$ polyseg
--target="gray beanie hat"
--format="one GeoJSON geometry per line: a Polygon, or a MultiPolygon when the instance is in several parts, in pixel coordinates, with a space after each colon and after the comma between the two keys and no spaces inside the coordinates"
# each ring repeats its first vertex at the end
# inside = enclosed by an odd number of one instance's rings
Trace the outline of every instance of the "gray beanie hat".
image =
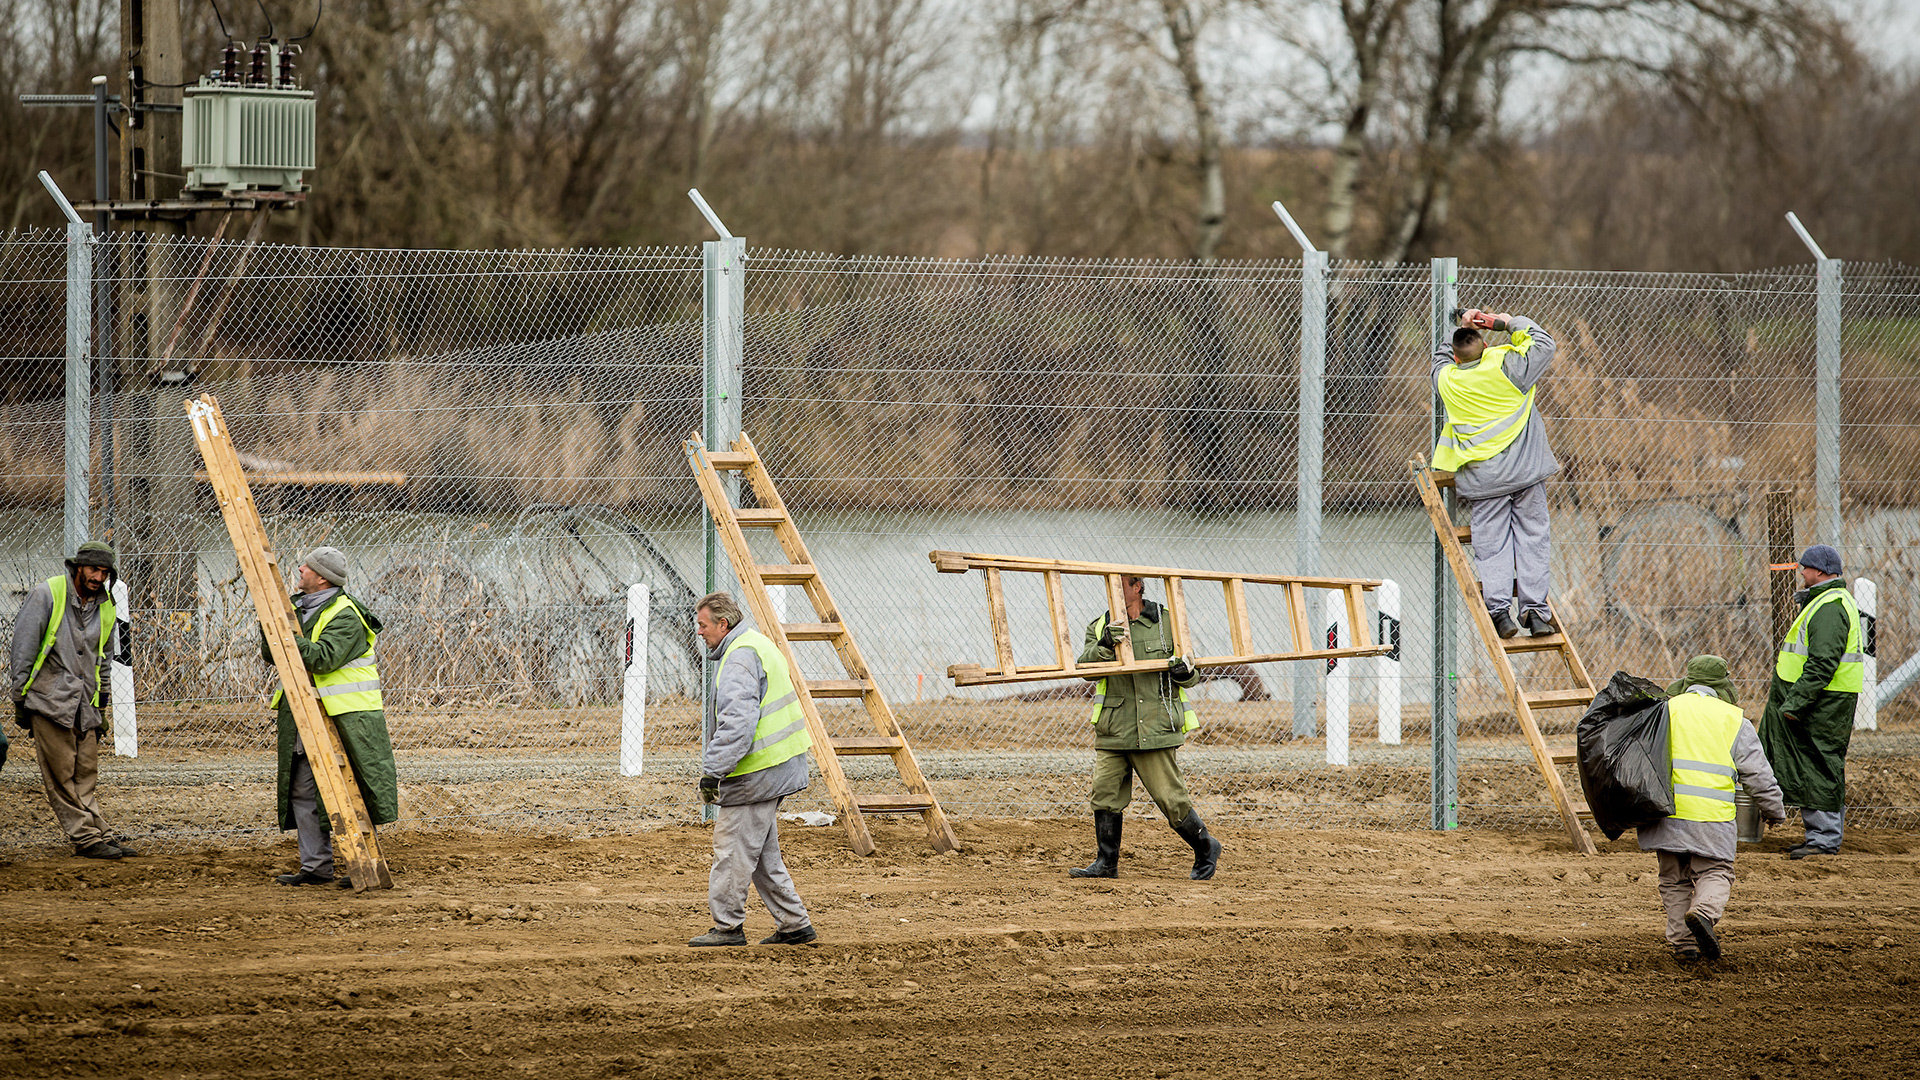
{"type": "Polygon", "coordinates": [[[1798,564],[1830,575],[1838,575],[1842,573],[1842,563],[1840,555],[1834,547],[1824,544],[1816,544],[1807,548],[1799,557],[1798,564]]]}
{"type": "Polygon", "coordinates": [[[306,566],[335,586],[344,587],[348,575],[346,557],[338,548],[323,546],[314,549],[302,559],[302,565],[306,566]]]}

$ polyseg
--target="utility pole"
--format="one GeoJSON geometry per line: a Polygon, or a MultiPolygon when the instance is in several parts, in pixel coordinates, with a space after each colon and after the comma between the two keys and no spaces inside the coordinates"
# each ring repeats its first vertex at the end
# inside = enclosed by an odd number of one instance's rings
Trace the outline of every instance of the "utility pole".
{"type": "MultiPolygon", "coordinates": [[[[127,544],[136,554],[128,575],[136,592],[132,604],[170,613],[197,609],[197,535],[185,525],[194,500],[193,469],[182,445],[160,446],[154,418],[182,416],[188,387],[163,383],[157,364],[175,310],[168,259],[172,240],[184,234],[187,215],[129,215],[131,231],[117,267],[121,284],[119,338],[114,374],[108,388],[129,394],[121,446],[129,467],[121,471],[127,544]]],[[[120,202],[135,204],[179,197],[183,181],[180,108],[185,71],[182,34],[182,0],[121,0],[122,98],[126,108],[121,136],[120,202]]]]}

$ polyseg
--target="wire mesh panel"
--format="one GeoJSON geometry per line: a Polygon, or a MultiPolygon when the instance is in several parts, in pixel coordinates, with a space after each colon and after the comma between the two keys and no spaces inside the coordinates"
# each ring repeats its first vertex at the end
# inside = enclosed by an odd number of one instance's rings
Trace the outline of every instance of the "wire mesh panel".
{"type": "MultiPolygon", "coordinates": [[[[118,234],[95,252],[104,313],[93,404],[92,533],[113,538],[132,592],[140,756],[108,761],[102,789],[110,819],[130,836],[241,836],[273,825],[275,740],[255,619],[189,435],[181,401],[209,390],[220,398],[284,568],[319,543],[348,553],[351,590],[385,622],[379,649],[407,823],[550,830],[693,819],[700,658],[689,631],[692,603],[706,589],[700,501],[680,444],[702,421],[702,264],[697,250],[430,252],[290,248],[118,234]],[[644,727],[622,705],[633,653],[646,673],[644,727]],[[645,739],[640,775],[621,774],[622,743],[645,739]],[[646,626],[626,626],[635,589],[648,601],[646,626]]],[[[1322,387],[1318,514],[1301,515],[1302,264],[868,258],[750,250],[747,265],[743,418],[944,805],[953,813],[1082,813],[1090,765],[1092,685],[1084,680],[957,688],[945,670],[995,655],[980,576],[937,574],[926,553],[941,549],[1247,573],[1314,572],[1391,581],[1399,599],[1391,624],[1370,600],[1366,632],[1401,644],[1396,657],[1213,670],[1192,696],[1203,725],[1180,755],[1202,812],[1247,821],[1407,828],[1428,824],[1434,658],[1434,539],[1404,465],[1432,448],[1433,293],[1429,268],[1334,263],[1326,280],[1325,353],[1306,356],[1322,387]]],[[[1844,538],[1814,536],[1815,275],[1805,269],[1723,276],[1463,270],[1461,302],[1534,317],[1560,344],[1537,399],[1562,471],[1547,483],[1554,523],[1553,596],[1598,680],[1617,669],[1665,681],[1696,651],[1727,656],[1751,715],[1764,697],[1773,648],[1765,496],[1788,491],[1800,514],[1792,545],[1833,540],[1855,575],[1879,580],[1882,677],[1915,653],[1916,417],[1920,408],[1920,274],[1901,266],[1858,266],[1844,274],[1841,448],[1844,538]]],[[[59,571],[65,237],[48,232],[0,242],[0,331],[12,371],[1,401],[0,632],[32,582],[59,571]]],[[[1463,617],[1456,626],[1462,824],[1552,827],[1554,815],[1478,637],[1463,617]]],[[[1917,714],[1897,698],[1855,742],[1855,820],[1913,824],[1917,714]]],[[[0,774],[7,847],[52,842],[30,769],[0,774]]],[[[1016,661],[1052,661],[1044,594],[1037,582],[1008,582],[1016,661]]],[[[1200,652],[1228,652],[1224,595],[1195,587],[1188,596],[1200,652]]],[[[1285,603],[1249,595],[1256,645],[1284,647],[1285,603]]],[[[1075,636],[1105,612],[1105,592],[1091,580],[1065,589],[1075,636]]],[[[826,646],[801,645],[809,674],[842,677],[826,646]]],[[[848,759],[855,783],[883,783],[886,761],[848,759]]],[[[774,607],[810,621],[804,595],[776,585],[774,607]]],[[[1577,709],[1546,715],[1550,741],[1567,745],[1577,709]]],[[[852,733],[858,712],[826,704],[827,726],[852,733]]],[[[1312,632],[1350,635],[1312,599],[1312,632]]],[[[825,808],[818,784],[795,808],[825,808]]]]}

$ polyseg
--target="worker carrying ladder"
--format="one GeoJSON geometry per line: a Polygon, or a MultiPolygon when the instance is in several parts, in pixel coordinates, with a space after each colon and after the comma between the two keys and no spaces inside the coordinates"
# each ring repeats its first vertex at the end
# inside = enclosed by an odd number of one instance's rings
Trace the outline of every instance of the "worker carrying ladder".
{"type": "Polygon", "coordinates": [[[875,849],[864,815],[875,813],[919,813],[923,818],[932,847],[943,852],[957,849],[956,839],[886,700],[865,661],[751,439],[743,432],[729,451],[710,451],[697,431],[683,445],[722,543],[742,586],[743,597],[761,632],[774,641],[787,661],[816,754],[814,758],[856,853],[869,856],[875,849]],[[891,757],[907,792],[856,796],[837,758],[879,755],[891,757]],[[816,698],[858,699],[871,722],[871,733],[837,738],[826,731],[816,698]],[[837,680],[806,677],[794,649],[793,642],[830,642],[848,677],[837,680]],[[815,621],[785,622],[776,610],[767,589],[772,585],[800,586],[814,607],[815,621]],[[787,561],[781,565],[758,562],[744,530],[771,530],[787,561]],[[737,508],[720,476],[722,472],[738,473],[747,481],[759,506],[737,508]]]}
{"type": "Polygon", "coordinates": [[[1583,854],[1596,853],[1593,842],[1581,819],[1587,807],[1572,800],[1557,768],[1577,761],[1572,749],[1556,753],[1547,746],[1535,718],[1535,711],[1588,707],[1597,692],[1566,627],[1566,620],[1555,613],[1560,632],[1548,635],[1500,638],[1486,605],[1470,559],[1462,545],[1471,542],[1470,528],[1453,523],[1451,509],[1440,489],[1453,487],[1454,474],[1430,470],[1422,456],[1416,454],[1407,465],[1488,655],[1496,671],[1549,794],[1576,849],[1583,854]],[[1554,654],[1564,662],[1572,687],[1530,691],[1522,687],[1511,657],[1524,653],[1554,654]]]}

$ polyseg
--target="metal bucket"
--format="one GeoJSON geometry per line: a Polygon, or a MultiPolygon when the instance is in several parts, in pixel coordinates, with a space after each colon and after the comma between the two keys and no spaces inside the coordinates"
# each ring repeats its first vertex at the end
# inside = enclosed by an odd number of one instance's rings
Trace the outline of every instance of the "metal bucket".
{"type": "Polygon", "coordinates": [[[1739,842],[1758,842],[1764,839],[1765,829],[1760,810],[1750,794],[1742,785],[1736,783],[1734,797],[1735,801],[1737,838],[1739,842]]]}

